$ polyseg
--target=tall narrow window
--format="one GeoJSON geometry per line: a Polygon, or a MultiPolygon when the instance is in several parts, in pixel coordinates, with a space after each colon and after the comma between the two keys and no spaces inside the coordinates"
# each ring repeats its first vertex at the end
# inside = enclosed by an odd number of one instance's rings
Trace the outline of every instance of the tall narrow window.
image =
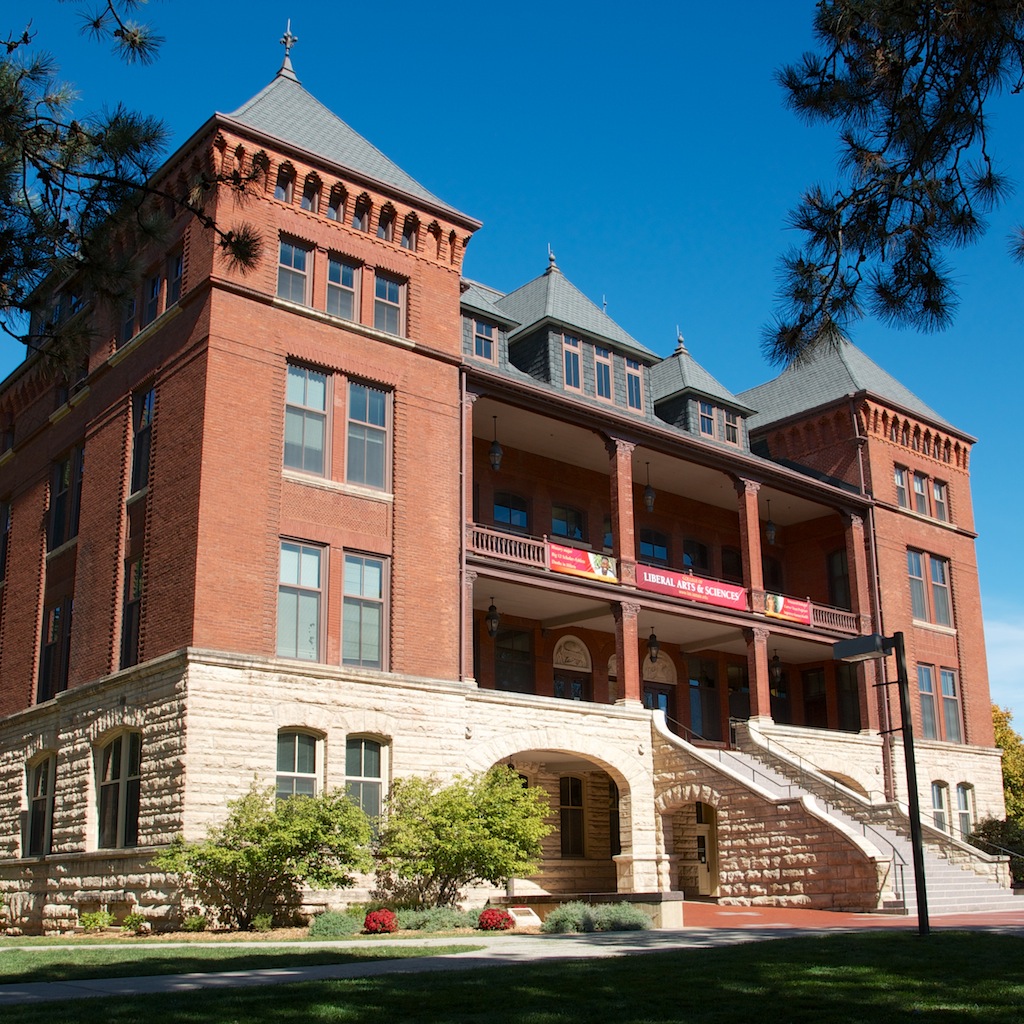
{"type": "Polygon", "coordinates": [[[819,668],[803,671],[801,675],[804,703],[804,723],[807,727],[826,729],[828,725],[827,714],[827,701],[824,669],[819,668]]]}
{"type": "Polygon", "coordinates": [[[133,431],[131,489],[132,494],[147,486],[149,477],[152,427],[155,404],[155,393],[153,387],[141,392],[136,392],[132,395],[133,431]]]}
{"type": "Polygon", "coordinates": [[[935,828],[944,832],[948,831],[948,820],[947,801],[948,787],[944,782],[931,782],[933,823],[935,828]]]}
{"type": "Polygon", "coordinates": [[[928,609],[924,579],[923,554],[913,550],[908,550],[907,557],[909,582],[913,617],[923,621],[928,620],[928,609]]]}
{"type": "Polygon", "coordinates": [[[346,195],[344,190],[341,186],[335,185],[330,192],[327,211],[327,218],[336,221],[343,221],[346,195]]]}
{"type": "Polygon", "coordinates": [[[67,689],[71,633],[73,613],[73,600],[69,595],[44,608],[44,619],[39,681],[37,689],[37,702],[48,700],[67,689]]]}
{"type": "Polygon", "coordinates": [[[935,518],[945,522],[949,521],[947,490],[946,484],[938,481],[933,481],[933,510],[935,518]]]}
{"type": "Polygon", "coordinates": [[[278,734],[277,750],[276,799],[280,801],[297,795],[315,796],[318,790],[317,741],[316,737],[305,733],[290,731],[283,731],[278,734]]]}
{"type": "Polygon", "coordinates": [[[27,833],[24,844],[26,856],[44,856],[51,853],[52,845],[52,824],[54,805],[56,766],[56,757],[52,753],[33,763],[28,770],[28,784],[29,806],[27,821],[27,833]]]}
{"type": "Polygon", "coordinates": [[[493,509],[493,521],[495,525],[513,532],[525,533],[529,532],[529,511],[526,499],[519,495],[509,492],[498,492],[494,494],[493,509]]]}
{"type": "Polygon", "coordinates": [[[173,305],[179,301],[181,294],[183,275],[183,253],[179,251],[169,256],[167,267],[167,306],[173,305]]]}
{"type": "Polygon", "coordinates": [[[343,640],[343,664],[374,668],[383,668],[384,603],[386,582],[384,570],[386,562],[379,558],[358,555],[346,554],[344,576],[343,640]]]}
{"type": "Polygon", "coordinates": [[[737,413],[729,411],[725,411],[725,440],[731,444],[738,445],[739,441],[739,417],[737,413]]]}
{"type": "Polygon", "coordinates": [[[79,510],[84,469],[84,453],[82,448],[76,448],[55,464],[51,485],[50,508],[49,550],[53,550],[78,534],[79,510]]]}
{"type": "Polygon", "coordinates": [[[136,299],[133,297],[126,300],[122,308],[121,319],[121,323],[119,333],[119,345],[127,344],[136,333],[136,299]]]}
{"type": "Polygon", "coordinates": [[[299,304],[308,304],[308,267],[311,262],[312,253],[310,249],[282,239],[280,243],[277,292],[277,297],[299,304]]]}
{"type": "Polygon", "coordinates": [[[357,304],[359,270],[357,266],[347,261],[332,257],[328,264],[328,276],[326,302],[326,310],[329,314],[348,320],[356,320],[358,315],[358,302],[357,304]]]}
{"type": "Polygon", "coordinates": [[[321,658],[320,633],[321,629],[322,549],[312,545],[282,541],[280,555],[277,637],[277,656],[315,661],[321,658]]]}
{"type": "Polygon", "coordinates": [[[949,742],[956,743],[962,742],[961,716],[956,673],[952,669],[942,668],[940,672],[940,681],[942,701],[944,739],[949,742]]]}
{"type": "Polygon", "coordinates": [[[159,310],[162,276],[158,273],[147,278],[145,284],[144,301],[142,311],[141,327],[145,327],[158,317],[159,310]]]}
{"type": "Polygon", "coordinates": [[[129,560],[126,564],[121,646],[120,668],[125,669],[138,663],[143,583],[143,560],[141,556],[129,560]]]}
{"type": "Polygon", "coordinates": [[[915,472],[913,476],[914,506],[915,511],[924,515],[929,515],[929,506],[927,490],[927,486],[928,482],[927,477],[922,474],[915,472]]]}
{"type": "Polygon", "coordinates": [[[394,233],[394,225],[396,214],[394,208],[389,205],[385,205],[381,210],[378,221],[377,237],[386,241],[393,241],[394,233]]]}
{"type": "Polygon", "coordinates": [[[0,583],[6,579],[8,561],[10,550],[10,543],[12,524],[12,510],[10,502],[0,502],[0,583]]]}
{"type": "Polygon", "coordinates": [[[386,392],[350,381],[348,392],[348,416],[346,478],[348,482],[381,489],[385,487],[387,470],[388,408],[388,396],[386,392]]]}
{"type": "Polygon", "coordinates": [[[371,209],[371,203],[368,196],[364,194],[356,199],[353,211],[353,217],[351,222],[351,226],[356,229],[364,232],[369,231],[369,225],[371,209]]]}
{"type": "Polygon", "coordinates": [[[609,401],[613,400],[612,354],[610,349],[595,345],[594,349],[595,361],[595,389],[597,397],[609,401]]]}
{"type": "Polygon", "coordinates": [[[710,437],[715,437],[715,407],[710,403],[702,401],[699,404],[699,429],[701,434],[710,437]]]}
{"type": "Polygon", "coordinates": [[[294,172],[289,164],[285,164],[280,167],[275,185],[274,198],[280,201],[290,204],[293,200],[294,172]]]}
{"type": "Polygon", "coordinates": [[[578,391],[582,389],[580,362],[580,355],[581,343],[579,338],[569,335],[563,335],[564,379],[564,385],[566,389],[578,391]]]}
{"type": "Polygon", "coordinates": [[[301,202],[301,208],[314,214],[319,212],[320,192],[320,181],[314,176],[310,176],[305,180],[301,202]]]}
{"type": "Polygon", "coordinates": [[[100,849],[132,847],[138,845],[138,829],[140,802],[141,764],[141,733],[129,732],[118,736],[101,749],[98,768],[99,782],[99,845],[100,849]]]}
{"type": "Polygon", "coordinates": [[[858,676],[856,665],[841,662],[836,664],[836,683],[839,726],[839,730],[858,732],[861,727],[858,676]]]}
{"type": "Polygon", "coordinates": [[[951,604],[949,592],[948,561],[934,556],[929,556],[933,623],[944,626],[952,626],[951,604]]]}
{"type": "Polygon", "coordinates": [[[584,857],[584,818],[583,785],[581,778],[570,776],[560,778],[560,833],[562,857],[584,857]]]}
{"type": "Polygon", "coordinates": [[[956,788],[959,837],[964,841],[974,831],[973,796],[973,787],[961,782],[956,788]]]}
{"type": "Polygon", "coordinates": [[[405,287],[404,282],[377,272],[375,280],[374,328],[395,335],[401,335],[403,331],[403,299],[405,287]]]}
{"type": "Polygon", "coordinates": [[[627,403],[630,409],[642,411],[643,407],[643,389],[641,365],[638,361],[626,358],[626,367],[627,403]]]}
{"type": "Polygon", "coordinates": [[[418,245],[418,221],[415,214],[408,214],[404,221],[401,242],[402,247],[413,252],[417,251],[418,245]]]}
{"type": "Polygon", "coordinates": [[[897,502],[900,507],[905,508],[909,508],[908,492],[907,487],[907,470],[899,466],[895,466],[894,471],[894,480],[897,502]]]}
{"type": "Polygon", "coordinates": [[[475,324],[474,335],[474,353],[476,357],[494,362],[494,351],[495,329],[493,325],[477,320],[475,324]]]}
{"type": "Polygon", "coordinates": [[[847,552],[844,547],[828,554],[826,559],[830,602],[833,606],[848,610],[852,608],[851,600],[850,581],[847,552]]]}
{"type": "Polygon", "coordinates": [[[382,746],[379,742],[369,739],[351,737],[346,742],[346,792],[350,799],[360,807],[372,819],[380,816],[382,806],[383,774],[382,746]]]}
{"type": "Polygon", "coordinates": [[[932,666],[919,664],[917,668],[919,695],[922,723],[922,736],[926,739],[938,739],[938,733],[934,678],[934,670],[932,666]]]}
{"type": "Polygon", "coordinates": [[[284,451],[284,466],[319,475],[324,475],[326,463],[326,444],[328,380],[326,375],[311,369],[289,364],[287,368],[284,451]]]}

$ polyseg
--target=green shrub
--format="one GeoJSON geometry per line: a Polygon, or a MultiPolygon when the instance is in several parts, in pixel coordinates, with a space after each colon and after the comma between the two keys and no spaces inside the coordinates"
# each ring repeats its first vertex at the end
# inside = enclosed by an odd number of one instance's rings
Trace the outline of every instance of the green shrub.
{"type": "Polygon", "coordinates": [[[419,909],[402,909],[397,912],[398,927],[404,930],[420,930],[430,932],[445,931],[476,927],[476,915],[471,912],[465,912],[452,907],[435,907],[419,909]]]}
{"type": "Polygon", "coordinates": [[[271,930],[273,925],[273,915],[270,913],[258,913],[252,918],[251,930],[258,932],[267,932],[271,930]]]}
{"type": "Polygon", "coordinates": [[[543,922],[542,931],[555,934],[585,931],[584,922],[590,908],[583,901],[572,901],[568,903],[561,904],[549,913],[543,922]]]}
{"type": "Polygon", "coordinates": [[[651,921],[638,906],[625,902],[592,906],[577,900],[557,906],[545,919],[541,930],[549,933],[642,930],[650,927],[651,921]]]}
{"type": "Polygon", "coordinates": [[[208,925],[208,920],[203,914],[192,914],[185,917],[182,923],[182,929],[186,932],[200,932],[205,931],[208,925]]]}
{"type": "Polygon", "coordinates": [[[362,908],[355,908],[355,914],[351,910],[345,912],[327,911],[314,917],[309,927],[309,938],[326,939],[344,938],[356,935],[362,931],[364,919],[362,908]]]}
{"type": "Polygon", "coordinates": [[[82,913],[79,918],[79,922],[86,931],[99,931],[111,927],[114,923],[114,915],[104,909],[99,911],[82,913]]]}
{"type": "Polygon", "coordinates": [[[139,935],[150,930],[149,922],[144,914],[137,912],[130,912],[124,918],[121,925],[121,932],[139,935]]]}

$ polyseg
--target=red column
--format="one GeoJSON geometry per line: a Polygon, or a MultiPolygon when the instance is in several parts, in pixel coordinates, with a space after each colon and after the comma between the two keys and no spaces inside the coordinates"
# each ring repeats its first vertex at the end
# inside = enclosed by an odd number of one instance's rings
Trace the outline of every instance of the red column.
{"type": "Polygon", "coordinates": [[[845,535],[851,606],[852,610],[859,615],[860,632],[864,634],[872,632],[869,571],[865,538],[864,522],[860,516],[852,514],[844,514],[845,535]]]}
{"type": "Polygon", "coordinates": [[[738,508],[741,538],[741,551],[744,586],[750,591],[751,611],[762,612],[764,608],[764,592],[758,499],[759,483],[745,478],[738,478],[735,482],[738,499],[738,508]]]}
{"type": "Polygon", "coordinates": [[[618,681],[621,695],[616,703],[641,703],[641,684],[638,636],[638,616],[641,605],[630,602],[622,602],[612,606],[616,627],[616,656],[618,681]]]}
{"type": "Polygon", "coordinates": [[[606,447],[610,457],[610,479],[613,550],[617,562],[619,580],[624,586],[636,587],[636,550],[632,492],[633,488],[632,467],[632,454],[635,448],[635,444],[609,436],[606,440],[606,447]]]}
{"type": "Polygon", "coordinates": [[[743,630],[747,646],[748,674],[750,686],[750,719],[771,720],[769,659],[768,658],[768,643],[771,631],[761,626],[743,630]]]}

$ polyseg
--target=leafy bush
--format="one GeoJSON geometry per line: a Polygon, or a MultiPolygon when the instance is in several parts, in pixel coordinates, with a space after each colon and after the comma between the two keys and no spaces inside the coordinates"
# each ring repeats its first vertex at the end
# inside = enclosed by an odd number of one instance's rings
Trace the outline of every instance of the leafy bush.
{"type": "Polygon", "coordinates": [[[472,912],[465,912],[452,907],[433,907],[435,908],[415,909],[406,908],[398,911],[397,916],[399,927],[404,930],[420,930],[429,932],[444,931],[476,927],[476,914],[472,912]]]}
{"type": "Polygon", "coordinates": [[[182,929],[187,932],[200,932],[205,931],[208,925],[208,920],[203,914],[192,914],[185,917],[182,923],[182,929]]]}
{"type": "Polygon", "coordinates": [[[650,928],[650,920],[639,907],[624,901],[617,904],[602,904],[594,907],[579,900],[557,906],[545,919],[541,930],[552,933],[643,930],[650,928]]]}
{"type": "Polygon", "coordinates": [[[167,850],[154,857],[154,866],[179,876],[182,889],[195,896],[196,904],[222,909],[221,921],[249,931],[257,915],[280,913],[299,905],[302,887],[335,888],[353,885],[351,870],[368,867],[369,823],[364,813],[338,790],[313,797],[297,796],[276,802],[273,789],[254,785],[245,796],[230,803],[226,822],[210,828],[204,841],[189,844],[178,835],[167,850]]]}
{"type": "Polygon", "coordinates": [[[364,928],[364,916],[358,909],[356,913],[331,911],[327,911],[314,917],[309,927],[309,938],[327,939],[344,938],[358,934],[364,928]]]}
{"type": "Polygon", "coordinates": [[[972,833],[967,838],[967,842],[989,854],[1003,855],[1010,853],[1010,869],[1013,881],[1017,883],[1024,883],[1024,824],[1012,819],[1001,820],[990,818],[977,823],[972,833]]]}
{"type": "Polygon", "coordinates": [[[267,932],[271,930],[273,925],[273,916],[271,913],[263,912],[254,915],[251,924],[251,930],[258,932],[267,932]]]}
{"type": "Polygon", "coordinates": [[[395,913],[387,908],[369,912],[366,916],[364,923],[364,931],[370,934],[392,933],[398,930],[398,925],[395,913]]]}
{"type": "Polygon", "coordinates": [[[144,914],[137,912],[130,912],[124,918],[121,925],[122,932],[134,934],[138,935],[152,930],[148,920],[144,914]]]}
{"type": "Polygon", "coordinates": [[[509,930],[514,926],[514,920],[508,912],[499,908],[486,908],[479,914],[478,925],[480,930],[494,931],[509,930]]]}
{"type": "Polygon", "coordinates": [[[114,915],[104,909],[99,911],[82,913],[79,918],[79,922],[86,931],[99,931],[111,927],[114,923],[114,915]]]}

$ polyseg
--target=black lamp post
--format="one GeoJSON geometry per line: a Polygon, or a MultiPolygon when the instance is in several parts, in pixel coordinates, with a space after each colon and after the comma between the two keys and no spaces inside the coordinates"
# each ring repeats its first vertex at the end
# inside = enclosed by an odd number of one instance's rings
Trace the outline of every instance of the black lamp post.
{"type": "Polygon", "coordinates": [[[925,936],[930,933],[924,866],[922,829],[910,705],[909,685],[904,636],[903,632],[896,632],[890,637],[874,634],[853,638],[833,644],[833,655],[836,660],[852,662],[880,659],[895,653],[908,793],[908,801],[918,914],[919,935],[925,936]]]}

